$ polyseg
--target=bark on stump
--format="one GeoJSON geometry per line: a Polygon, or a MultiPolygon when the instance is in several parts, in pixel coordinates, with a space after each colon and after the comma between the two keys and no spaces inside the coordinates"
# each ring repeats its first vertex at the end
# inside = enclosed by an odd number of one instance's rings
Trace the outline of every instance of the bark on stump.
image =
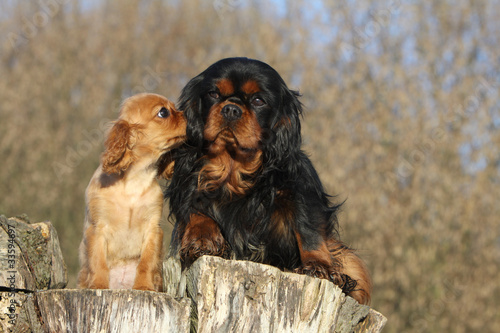
{"type": "Polygon", "coordinates": [[[67,282],[67,274],[56,231],[50,222],[32,223],[24,216],[7,219],[5,216],[0,216],[0,332],[39,332],[41,326],[38,320],[33,294],[36,290],[43,290],[66,287],[67,282]]]}

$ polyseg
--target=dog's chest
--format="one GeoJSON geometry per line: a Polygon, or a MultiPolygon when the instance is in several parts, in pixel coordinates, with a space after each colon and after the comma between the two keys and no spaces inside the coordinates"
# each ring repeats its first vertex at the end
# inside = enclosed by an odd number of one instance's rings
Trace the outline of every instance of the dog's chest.
{"type": "Polygon", "coordinates": [[[135,230],[131,230],[121,229],[122,230],[117,230],[113,233],[108,235],[108,239],[107,243],[108,247],[108,256],[111,258],[115,258],[117,262],[115,263],[110,263],[111,266],[115,266],[117,264],[122,260],[132,259],[139,258],[141,253],[142,244],[144,239],[144,232],[140,229],[135,230]]]}
{"type": "Polygon", "coordinates": [[[216,200],[217,204],[212,205],[212,216],[219,226],[224,237],[232,249],[234,258],[266,263],[275,262],[278,257],[276,265],[280,267],[282,253],[287,253],[287,258],[292,258],[296,251],[296,243],[294,230],[295,220],[295,214],[294,203],[289,195],[284,195],[281,190],[273,200],[266,198],[262,200],[257,196],[252,196],[252,192],[249,196],[220,204],[221,200],[216,200]]]}
{"type": "Polygon", "coordinates": [[[154,184],[157,185],[142,191],[122,191],[120,195],[110,198],[112,210],[107,213],[110,219],[106,227],[106,235],[109,255],[114,258],[123,259],[127,259],[136,258],[140,256],[143,243],[147,234],[159,226],[159,222],[161,214],[163,197],[158,184],[154,184]]]}

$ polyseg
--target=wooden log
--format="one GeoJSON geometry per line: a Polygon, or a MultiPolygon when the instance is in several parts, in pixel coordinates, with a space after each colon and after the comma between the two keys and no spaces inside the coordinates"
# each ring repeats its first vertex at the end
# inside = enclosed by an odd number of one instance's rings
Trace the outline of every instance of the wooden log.
{"type": "Polygon", "coordinates": [[[234,261],[205,256],[196,261],[191,268],[181,274],[180,261],[170,257],[164,264],[164,293],[130,290],[45,290],[52,288],[63,288],[66,284],[66,270],[55,230],[49,222],[32,224],[25,218],[6,218],[0,215],[0,332],[29,332],[33,333],[58,332],[186,332],[190,329],[197,332],[380,332],[387,320],[379,313],[342,294],[340,289],[328,281],[281,271],[275,267],[244,261],[234,261]]]}
{"type": "MultiPolygon", "coordinates": [[[[192,299],[192,331],[201,332],[353,332],[358,324],[367,318],[371,308],[358,304],[354,299],[345,296],[339,288],[329,281],[291,273],[283,272],[277,268],[246,261],[225,260],[217,257],[204,256],[199,259],[184,273],[181,279],[172,279],[181,286],[178,290],[182,297],[184,282],[186,286],[186,295],[192,299]]],[[[384,316],[373,318],[373,322],[367,322],[360,332],[380,332],[385,322],[380,324],[384,316]]],[[[169,290],[175,290],[174,286],[169,290]]]]}
{"type": "Polygon", "coordinates": [[[168,257],[163,263],[163,291],[169,295],[173,297],[185,297],[185,277],[181,273],[181,264],[179,260],[173,257],[168,257]],[[181,286],[181,278],[183,282],[181,286]]]}
{"type": "Polygon", "coordinates": [[[13,294],[9,292],[0,292],[0,332],[14,332],[19,333],[23,332],[38,333],[45,333],[42,327],[37,313],[33,294],[29,293],[17,292],[13,294]]]}
{"type": "Polygon", "coordinates": [[[341,305],[338,321],[335,328],[335,333],[351,333],[355,328],[362,320],[368,316],[370,308],[367,306],[362,305],[352,298],[344,295],[344,299],[341,305]]]}
{"type": "Polygon", "coordinates": [[[140,332],[189,332],[190,299],[176,299],[164,293],[134,290],[50,290],[36,293],[36,296],[41,315],[47,332],[83,332],[88,333],[97,332],[129,332],[133,333],[140,332]]]}
{"type": "Polygon", "coordinates": [[[64,288],[67,283],[67,274],[56,231],[50,222],[31,223],[26,216],[17,217],[8,219],[4,216],[0,216],[0,291],[0,332],[29,332],[36,333],[43,332],[36,310],[33,293],[38,290],[44,290],[52,288],[64,288]]]}
{"type": "Polygon", "coordinates": [[[354,333],[374,333],[381,332],[387,321],[387,319],[380,313],[372,309],[371,308],[366,318],[363,319],[355,328],[354,333]]]}
{"type": "Polygon", "coordinates": [[[67,271],[65,266],[56,231],[50,222],[44,222],[31,224],[26,217],[7,218],[0,215],[0,288],[21,291],[33,291],[60,288],[64,288],[67,283],[67,271]]]}

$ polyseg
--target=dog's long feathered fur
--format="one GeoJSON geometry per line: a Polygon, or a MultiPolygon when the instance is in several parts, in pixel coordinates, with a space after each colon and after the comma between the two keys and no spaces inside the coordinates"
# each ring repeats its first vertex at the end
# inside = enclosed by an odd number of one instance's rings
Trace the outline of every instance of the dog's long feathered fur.
{"type": "Polygon", "coordinates": [[[185,268],[201,255],[207,254],[266,263],[280,268],[332,280],[361,303],[369,303],[371,287],[369,275],[362,261],[346,246],[338,240],[337,225],[338,205],[332,204],[310,160],[301,149],[300,119],[302,111],[297,92],[290,90],[277,72],[265,63],[245,58],[227,58],[214,64],[190,81],[182,91],[179,107],[187,120],[187,144],[176,159],[174,175],[167,194],[170,199],[171,212],[176,221],[172,239],[171,255],[179,256],[185,268]]]}

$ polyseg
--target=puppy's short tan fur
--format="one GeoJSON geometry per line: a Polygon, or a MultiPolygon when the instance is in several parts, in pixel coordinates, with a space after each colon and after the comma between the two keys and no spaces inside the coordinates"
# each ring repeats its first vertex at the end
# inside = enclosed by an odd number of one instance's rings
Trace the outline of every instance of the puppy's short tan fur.
{"type": "Polygon", "coordinates": [[[161,266],[163,233],[159,223],[162,211],[163,197],[161,189],[155,178],[159,177],[170,178],[174,163],[169,157],[168,151],[181,143],[185,139],[186,123],[181,112],[176,111],[174,104],[162,96],[153,94],[140,94],[128,98],[122,105],[119,118],[112,127],[105,143],[105,151],[102,155],[100,165],[94,174],[86,190],[86,214],[84,228],[84,235],[80,248],[81,270],[79,274],[78,284],[80,288],[105,289],[131,288],[136,289],[161,291],[161,266]]]}

